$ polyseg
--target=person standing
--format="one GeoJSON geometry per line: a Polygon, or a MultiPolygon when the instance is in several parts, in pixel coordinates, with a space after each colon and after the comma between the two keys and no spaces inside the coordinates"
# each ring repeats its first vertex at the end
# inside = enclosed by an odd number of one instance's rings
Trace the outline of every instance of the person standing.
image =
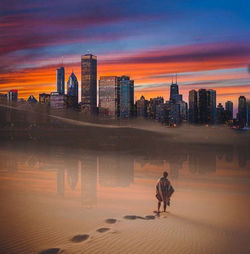
{"type": "Polygon", "coordinates": [[[166,206],[169,205],[170,207],[170,198],[172,195],[174,191],[174,189],[171,184],[167,177],[168,177],[168,173],[165,171],[164,170],[163,175],[158,181],[156,185],[156,197],[158,200],[158,208],[157,212],[160,213],[161,202],[162,203],[163,201],[164,208],[164,212],[166,212],[166,206]]]}

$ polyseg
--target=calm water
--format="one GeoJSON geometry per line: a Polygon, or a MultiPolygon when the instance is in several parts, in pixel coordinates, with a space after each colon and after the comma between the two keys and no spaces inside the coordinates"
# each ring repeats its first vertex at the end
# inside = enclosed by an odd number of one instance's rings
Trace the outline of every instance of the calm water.
{"type": "Polygon", "coordinates": [[[120,218],[128,214],[144,215],[151,214],[156,208],[155,185],[164,170],[169,171],[169,178],[175,188],[175,192],[171,202],[170,215],[174,216],[169,222],[173,227],[173,232],[181,235],[185,231],[176,229],[175,225],[193,227],[192,235],[195,249],[190,249],[191,253],[198,253],[202,250],[209,249],[208,243],[202,244],[207,235],[219,240],[214,251],[208,253],[247,253],[250,247],[247,243],[249,232],[250,184],[250,160],[249,133],[237,133],[223,129],[214,130],[209,128],[159,130],[155,127],[145,130],[145,126],[132,129],[110,129],[67,125],[56,121],[44,128],[24,125],[21,119],[22,125],[13,124],[9,126],[3,125],[0,134],[1,141],[0,152],[0,253],[37,253],[42,249],[60,245],[79,232],[89,232],[103,223],[106,218],[120,218]],[[196,243],[197,237],[202,234],[206,235],[196,243]],[[233,248],[242,245],[241,252],[233,248]]]}

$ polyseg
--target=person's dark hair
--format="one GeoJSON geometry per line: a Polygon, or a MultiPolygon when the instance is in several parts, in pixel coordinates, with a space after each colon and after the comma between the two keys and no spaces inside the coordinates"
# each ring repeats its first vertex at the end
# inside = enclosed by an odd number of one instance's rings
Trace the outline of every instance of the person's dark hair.
{"type": "Polygon", "coordinates": [[[168,176],[168,172],[166,171],[164,171],[163,174],[164,177],[167,177],[168,176]]]}

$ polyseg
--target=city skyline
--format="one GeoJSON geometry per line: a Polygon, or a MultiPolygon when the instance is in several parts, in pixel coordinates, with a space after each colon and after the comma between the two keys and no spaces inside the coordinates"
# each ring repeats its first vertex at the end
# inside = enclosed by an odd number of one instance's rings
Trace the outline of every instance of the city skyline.
{"type": "Polygon", "coordinates": [[[11,6],[3,1],[0,17],[2,21],[0,39],[1,50],[0,79],[0,93],[14,88],[19,91],[19,97],[27,99],[32,93],[37,99],[39,93],[55,91],[55,69],[60,68],[62,55],[64,59],[65,75],[67,79],[73,70],[79,82],[81,82],[79,56],[88,52],[98,56],[98,81],[101,76],[115,76],[126,75],[135,81],[135,99],[138,100],[143,95],[148,99],[161,95],[167,100],[169,94],[168,85],[171,81],[171,73],[178,73],[179,87],[183,95],[183,99],[187,102],[189,90],[201,88],[217,90],[218,101],[224,103],[228,100],[232,100],[236,109],[238,97],[243,95],[250,99],[248,67],[250,52],[248,29],[249,25],[248,13],[249,5],[248,1],[242,1],[236,5],[231,1],[211,1],[205,5],[196,1],[187,4],[169,3],[165,1],[158,1],[157,5],[151,0],[145,4],[141,1],[115,1],[111,0],[102,2],[78,1],[74,5],[66,1],[39,1],[35,3],[28,1],[22,5],[17,1],[13,0],[11,6]]]}

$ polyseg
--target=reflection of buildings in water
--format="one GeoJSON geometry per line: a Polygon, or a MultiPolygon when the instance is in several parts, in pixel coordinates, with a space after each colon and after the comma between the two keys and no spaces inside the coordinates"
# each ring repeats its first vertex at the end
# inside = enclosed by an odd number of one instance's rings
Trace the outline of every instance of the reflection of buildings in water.
{"type": "Polygon", "coordinates": [[[95,155],[87,154],[82,156],[81,161],[81,196],[82,204],[87,207],[90,207],[96,205],[97,201],[97,156],[95,155]]]}
{"type": "Polygon", "coordinates": [[[247,163],[247,162],[250,158],[250,150],[249,145],[244,147],[239,147],[239,146],[237,147],[238,155],[238,163],[239,167],[242,167],[240,168],[246,167],[247,163]]]}
{"type": "Polygon", "coordinates": [[[14,172],[18,171],[18,162],[15,158],[11,158],[13,157],[7,155],[7,156],[0,157],[0,169],[2,170],[6,170],[10,172],[14,172]]]}
{"type": "Polygon", "coordinates": [[[197,172],[201,173],[216,172],[216,150],[214,149],[208,149],[204,147],[198,147],[195,149],[190,149],[189,152],[189,169],[191,173],[195,173],[197,172]]]}
{"type": "Polygon", "coordinates": [[[73,190],[74,190],[77,184],[78,180],[78,176],[79,172],[78,171],[78,160],[76,159],[74,160],[67,160],[65,161],[65,165],[67,173],[67,177],[68,183],[72,191],[73,190]]]}
{"type": "Polygon", "coordinates": [[[39,169],[42,170],[55,170],[56,172],[56,182],[57,184],[56,189],[58,194],[62,196],[64,195],[65,187],[65,153],[63,148],[61,147],[52,147],[54,148],[50,150],[46,150],[44,155],[39,159],[39,169]]]}
{"type": "Polygon", "coordinates": [[[108,187],[126,187],[133,183],[134,167],[134,161],[132,157],[124,156],[118,154],[114,154],[106,155],[107,154],[99,156],[99,182],[101,186],[108,187]]]}
{"type": "Polygon", "coordinates": [[[170,169],[170,177],[174,179],[177,179],[179,175],[179,170],[183,167],[183,163],[187,160],[187,154],[183,152],[181,153],[177,153],[179,152],[171,154],[171,155],[168,160],[170,169]]]}
{"type": "Polygon", "coordinates": [[[65,170],[63,169],[57,169],[57,194],[64,196],[64,192],[65,188],[64,189],[65,183],[65,170]]]}

